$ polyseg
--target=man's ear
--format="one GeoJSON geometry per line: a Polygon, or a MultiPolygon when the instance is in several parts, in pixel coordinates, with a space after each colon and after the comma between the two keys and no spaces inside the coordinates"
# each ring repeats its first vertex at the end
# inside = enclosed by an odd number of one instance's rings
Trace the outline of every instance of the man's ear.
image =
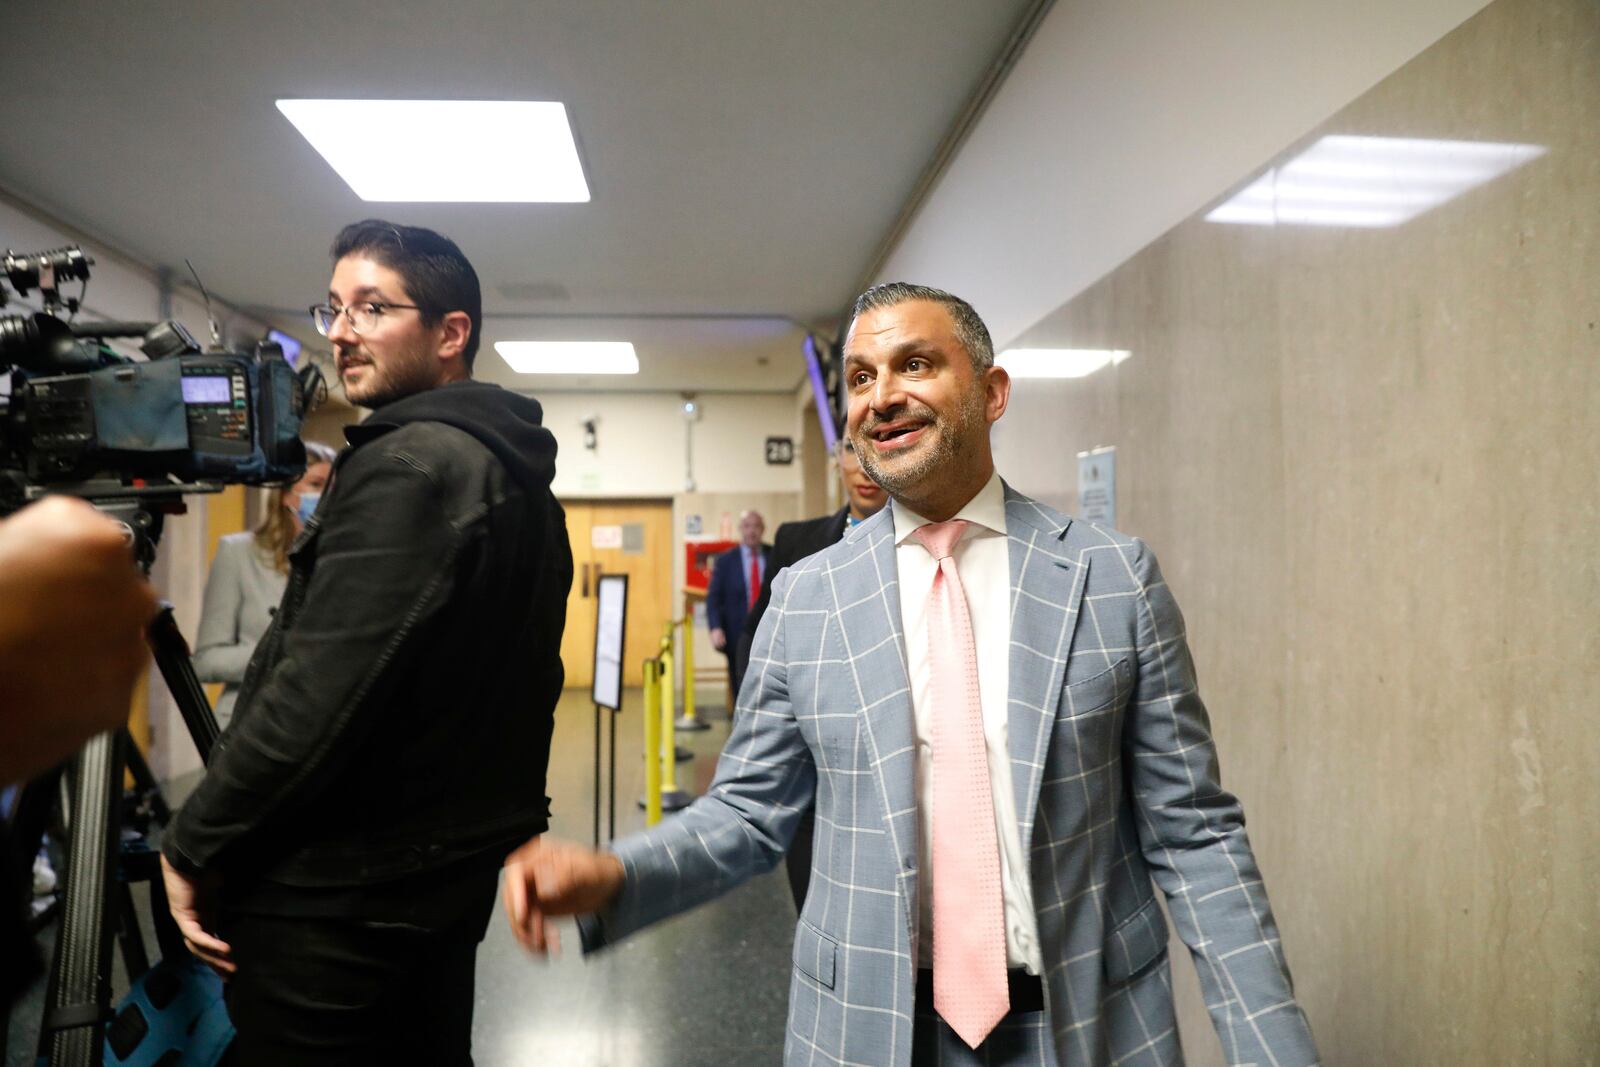
{"type": "Polygon", "coordinates": [[[985,413],[988,422],[992,424],[1000,419],[1007,408],[1011,389],[1011,380],[1007,370],[997,365],[985,369],[986,409],[985,413]]]}
{"type": "Polygon", "coordinates": [[[443,316],[439,325],[441,333],[437,354],[442,361],[459,360],[471,336],[472,330],[471,317],[465,311],[450,311],[443,316]]]}

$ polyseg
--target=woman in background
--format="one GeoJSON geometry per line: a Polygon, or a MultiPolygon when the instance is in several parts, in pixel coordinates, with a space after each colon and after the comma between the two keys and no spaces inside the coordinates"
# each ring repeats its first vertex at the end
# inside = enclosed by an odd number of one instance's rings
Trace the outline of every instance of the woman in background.
{"type": "Polygon", "coordinates": [[[306,441],[307,467],[302,477],[290,487],[270,490],[266,517],[254,532],[243,532],[221,537],[207,582],[194,658],[195,673],[202,682],[223,682],[225,687],[215,709],[219,729],[227,726],[248,663],[286,589],[289,548],[316,507],[331,472],[335,451],[321,444],[306,441]]]}

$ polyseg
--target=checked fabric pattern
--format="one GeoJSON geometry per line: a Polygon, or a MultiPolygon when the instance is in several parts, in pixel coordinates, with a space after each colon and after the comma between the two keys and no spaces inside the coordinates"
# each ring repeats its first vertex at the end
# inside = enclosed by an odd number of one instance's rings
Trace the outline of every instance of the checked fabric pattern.
{"type": "MultiPolygon", "coordinates": [[[[1173,1007],[1165,920],[1154,894],[1158,885],[1195,967],[1228,1063],[1302,1067],[1318,1062],[1311,1032],[1296,1002],[1268,898],[1249,844],[1239,802],[1222,788],[1207,714],[1198,694],[1181,616],[1151,551],[1139,540],[1064,515],[1006,489],[1012,619],[1007,708],[1009,753],[1042,950],[1047,1024],[1018,1033],[1005,1064],[1070,1067],[1175,1067],[1183,1062],[1173,1007]]],[[[813,884],[796,928],[785,1064],[910,1067],[915,987],[912,952],[919,871],[914,782],[916,756],[890,512],[886,508],[834,545],[777,575],[739,699],[739,713],[708,793],[666,824],[615,843],[627,875],[624,891],[606,912],[582,924],[589,949],[712,898],[778,863],[803,808],[816,798],[813,884]]],[[[942,1065],[976,1064],[974,1054],[955,1039],[939,1053],[942,1065]]]]}

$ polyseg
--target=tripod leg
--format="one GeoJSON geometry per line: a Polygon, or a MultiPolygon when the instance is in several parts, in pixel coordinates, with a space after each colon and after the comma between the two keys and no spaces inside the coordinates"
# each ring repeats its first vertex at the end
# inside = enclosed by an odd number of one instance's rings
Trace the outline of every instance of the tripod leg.
{"type": "Polygon", "coordinates": [[[90,740],[74,759],[70,831],[63,911],[49,982],[40,1045],[53,1067],[100,1067],[103,1055],[103,1023],[109,1012],[111,930],[107,920],[107,903],[118,849],[120,804],[124,769],[120,734],[113,731],[90,740]]]}
{"type": "Polygon", "coordinates": [[[158,869],[148,883],[151,914],[161,958],[165,960],[184,960],[188,951],[171,913],[163,880],[158,869]]]}
{"type": "Polygon", "coordinates": [[[150,627],[148,637],[156,663],[187,725],[203,763],[209,763],[212,751],[220,733],[214,712],[194,671],[188,647],[174,619],[171,604],[164,604],[162,610],[150,627]]]}
{"type": "Polygon", "coordinates": [[[124,748],[128,770],[142,799],[149,804],[148,812],[155,822],[165,826],[171,819],[171,811],[151,770],[141,751],[132,741],[131,736],[125,736],[124,748]]]}
{"type": "Polygon", "coordinates": [[[115,884],[112,893],[116,908],[117,938],[130,981],[136,980],[150,969],[150,964],[129,884],[119,879],[115,884]]]}

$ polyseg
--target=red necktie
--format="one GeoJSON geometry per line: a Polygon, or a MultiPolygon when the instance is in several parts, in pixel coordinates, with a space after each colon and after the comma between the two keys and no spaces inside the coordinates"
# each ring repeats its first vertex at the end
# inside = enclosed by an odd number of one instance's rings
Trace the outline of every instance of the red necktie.
{"type": "Polygon", "coordinates": [[[983,724],[975,648],[965,594],[951,553],[968,523],[962,519],[922,526],[912,534],[938,562],[927,604],[933,756],[932,781],[932,871],[934,1008],[969,1047],[977,1048],[1009,1009],[1000,860],[983,724]]]}
{"type": "Polygon", "coordinates": [[[760,568],[760,556],[759,549],[754,549],[752,553],[751,567],[749,581],[749,600],[748,607],[753,608],[758,600],[761,581],[760,568]]]}

